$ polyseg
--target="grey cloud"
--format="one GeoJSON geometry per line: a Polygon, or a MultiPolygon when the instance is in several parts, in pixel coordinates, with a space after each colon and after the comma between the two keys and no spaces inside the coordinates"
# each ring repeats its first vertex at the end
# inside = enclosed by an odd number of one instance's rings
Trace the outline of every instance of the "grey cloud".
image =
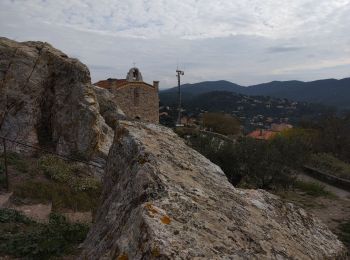
{"type": "MultiPolygon", "coordinates": [[[[0,35],[21,41],[28,40],[40,40],[49,42],[69,55],[77,57],[90,67],[93,82],[110,77],[122,78],[135,61],[141,70],[146,81],[161,80],[161,88],[176,86],[175,71],[178,64],[185,72],[184,82],[192,83],[205,80],[228,80],[244,85],[254,84],[274,80],[311,80],[329,77],[340,78],[349,76],[350,66],[341,58],[350,56],[348,27],[342,25],[348,24],[350,15],[344,15],[347,7],[320,29],[320,25],[310,26],[316,22],[304,21],[316,33],[306,33],[304,29],[297,30],[297,33],[287,37],[278,34],[278,27],[272,35],[264,27],[260,27],[259,22],[267,20],[269,7],[281,1],[270,0],[266,5],[259,0],[251,0],[253,6],[260,5],[259,12],[251,16],[251,10],[245,1],[233,1],[225,0],[223,6],[214,7],[212,0],[207,7],[202,5],[198,6],[191,0],[175,1],[159,1],[151,0],[148,4],[142,5],[143,0],[114,1],[107,0],[95,1],[87,1],[92,7],[85,6],[83,0],[75,0],[68,4],[68,10],[75,6],[78,12],[69,24],[65,15],[61,10],[63,5],[61,1],[48,1],[44,3],[38,0],[12,2],[3,0],[0,3],[0,35]],[[240,7],[243,16],[247,15],[248,19],[239,19],[234,16],[225,16],[225,8],[231,11],[240,7]],[[177,1],[180,5],[180,10],[191,6],[191,10],[179,15],[179,20],[174,20],[177,1]],[[195,37],[188,39],[178,36],[187,33],[192,36],[202,33],[210,37],[195,37]],[[110,29],[124,27],[133,37],[128,37],[123,33],[110,29]],[[232,22],[234,24],[235,19],[241,23],[242,28],[226,26],[232,22]],[[202,13],[187,20],[188,15],[196,11],[202,13]],[[146,28],[133,28],[133,22],[137,24],[144,24],[146,28]],[[148,15],[152,15],[155,22],[148,24],[148,15]],[[200,17],[209,15],[208,22],[203,22],[200,17]],[[103,15],[111,15],[111,19],[100,19],[103,15]],[[116,3],[121,3],[120,11],[116,11],[116,3]],[[86,18],[94,13],[93,22],[86,18]],[[41,19],[27,17],[37,15],[41,19]],[[139,35],[148,36],[141,38],[134,37],[139,35]],[[261,29],[263,33],[256,33],[261,29]]],[[[300,7],[298,3],[305,2],[304,0],[289,1],[284,10],[293,27],[301,18],[293,20],[294,14],[300,7]]],[[[341,8],[343,0],[335,0],[324,11],[325,0],[310,0],[320,4],[313,16],[314,17],[333,12],[337,2],[341,8]]],[[[282,17],[270,17],[269,24],[278,23],[282,17]]]]}
{"type": "Polygon", "coordinates": [[[304,47],[292,46],[287,47],[279,46],[277,47],[271,47],[267,49],[267,52],[273,53],[277,53],[292,52],[299,51],[303,49],[304,49],[304,47]]]}
{"type": "Polygon", "coordinates": [[[88,65],[91,70],[98,71],[111,71],[115,70],[115,68],[111,66],[95,65],[91,64],[93,65],[88,65]]]}
{"type": "Polygon", "coordinates": [[[268,1],[254,0],[249,1],[243,0],[223,0],[219,2],[210,0],[168,0],[164,1],[154,0],[125,0],[121,1],[111,0],[85,0],[63,1],[44,1],[40,0],[20,1],[2,0],[0,4],[5,10],[15,10],[22,15],[37,21],[44,21],[56,24],[66,24],[79,29],[102,31],[127,36],[150,38],[160,37],[168,35],[185,38],[202,38],[225,37],[232,35],[257,35],[265,37],[278,37],[298,35],[304,32],[311,33],[319,33],[324,29],[323,24],[338,24],[339,19],[344,19],[348,16],[350,0],[302,0],[284,1],[282,5],[280,0],[272,0],[268,1]]]}

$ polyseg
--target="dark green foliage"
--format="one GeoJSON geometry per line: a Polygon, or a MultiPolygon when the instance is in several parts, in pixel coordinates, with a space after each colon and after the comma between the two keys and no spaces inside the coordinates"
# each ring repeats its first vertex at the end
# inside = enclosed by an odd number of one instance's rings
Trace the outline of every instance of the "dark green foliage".
{"type": "Polygon", "coordinates": [[[39,168],[44,172],[46,176],[55,181],[69,186],[77,191],[98,190],[101,188],[101,183],[96,178],[88,176],[84,173],[84,169],[76,164],[65,161],[64,160],[52,155],[45,155],[40,158],[39,163],[39,168]]]}
{"type": "MultiPolygon", "coordinates": [[[[13,166],[17,171],[24,173],[28,172],[28,164],[25,158],[19,154],[14,152],[7,152],[6,157],[7,155],[7,162],[9,166],[13,166]]],[[[4,154],[2,154],[1,158],[1,162],[5,161],[4,160],[4,154]]]]}
{"type": "Polygon", "coordinates": [[[304,192],[308,195],[316,197],[322,196],[327,197],[334,197],[335,195],[330,192],[326,190],[325,191],[325,186],[317,183],[312,182],[308,182],[298,181],[295,183],[295,187],[300,190],[304,192]]]}
{"type": "Polygon", "coordinates": [[[101,187],[95,189],[91,189],[83,191],[76,190],[65,184],[52,182],[32,181],[27,181],[22,184],[17,186],[14,191],[13,195],[13,199],[19,201],[23,200],[30,199],[36,202],[46,203],[51,202],[54,210],[64,209],[65,208],[72,209],[76,211],[86,211],[90,210],[94,211],[98,206],[101,187]]]}
{"type": "Polygon", "coordinates": [[[333,154],[321,153],[318,154],[313,154],[307,164],[319,170],[328,174],[334,175],[341,178],[346,179],[350,179],[350,164],[340,160],[332,155],[333,154]]]}
{"type": "Polygon", "coordinates": [[[293,186],[296,178],[295,170],[301,166],[306,156],[305,148],[296,140],[283,137],[277,137],[267,142],[248,138],[244,138],[238,142],[235,156],[239,171],[242,176],[241,186],[246,186],[254,188],[271,189],[287,189],[293,186]]]}
{"type": "Polygon", "coordinates": [[[315,122],[303,122],[302,126],[305,128],[314,129],[318,133],[317,137],[314,142],[313,147],[313,151],[320,153],[329,153],[338,158],[342,160],[350,163],[350,114],[343,117],[326,117],[319,121],[315,122]]]}
{"type": "Polygon", "coordinates": [[[28,218],[17,211],[16,210],[4,208],[5,209],[0,209],[0,223],[31,223],[32,221],[28,218]]]}
{"type": "MultiPolygon", "coordinates": [[[[30,202],[47,203],[51,202],[55,211],[63,208],[84,211],[95,210],[99,202],[99,198],[102,187],[100,181],[91,176],[87,173],[88,169],[83,166],[74,163],[70,163],[51,155],[43,155],[38,162],[32,158],[27,158],[15,153],[8,153],[8,165],[14,175],[21,175],[22,181],[18,183],[12,184],[13,194],[10,199],[17,203],[25,203],[30,202]]],[[[0,160],[0,185],[5,187],[6,181],[2,157],[0,160]]]]}
{"type": "Polygon", "coordinates": [[[240,133],[240,123],[238,119],[228,114],[218,113],[205,113],[203,116],[203,126],[210,130],[211,131],[224,135],[236,135],[240,133]]]}
{"type": "MultiPolygon", "coordinates": [[[[186,96],[183,101],[183,107],[186,112],[184,113],[192,117],[199,119],[204,111],[215,113],[224,113],[234,115],[240,118],[242,124],[247,133],[256,129],[258,123],[265,127],[269,125],[265,120],[269,117],[274,121],[271,122],[278,123],[288,117],[288,122],[294,125],[298,124],[302,120],[311,120],[318,119],[323,115],[330,115],[334,114],[334,109],[323,105],[303,102],[295,102],[282,98],[273,98],[269,96],[250,96],[224,91],[213,91],[208,93],[186,96]]],[[[162,100],[165,106],[169,106],[171,110],[167,110],[168,116],[175,120],[177,117],[177,109],[176,102],[172,102],[169,100],[162,100]]],[[[170,125],[167,121],[165,125],[170,125]]],[[[160,96],[162,99],[162,94],[160,96]]]]}
{"type": "Polygon", "coordinates": [[[0,162],[0,175],[3,174],[4,174],[5,170],[5,168],[2,162],[0,162]]]}
{"type": "Polygon", "coordinates": [[[294,185],[296,178],[295,170],[301,167],[308,154],[308,150],[297,138],[277,137],[272,140],[267,142],[248,138],[241,138],[235,143],[225,142],[201,135],[193,135],[188,143],[193,147],[222,168],[231,183],[243,187],[269,189],[287,189],[294,185]]]}
{"type": "MultiPolygon", "coordinates": [[[[350,78],[345,78],[340,80],[330,79],[321,80],[309,82],[293,81],[275,81],[253,86],[245,87],[226,81],[219,81],[203,82],[192,84],[186,84],[182,85],[182,91],[185,102],[187,97],[192,98],[201,94],[216,91],[220,91],[233,92],[248,95],[270,96],[277,98],[285,98],[298,101],[304,101],[308,102],[321,103],[326,105],[335,106],[343,108],[349,108],[350,100],[350,91],[349,87],[350,83],[350,78]],[[332,93],[330,96],[330,89],[332,93]]],[[[160,100],[165,103],[176,102],[177,92],[177,87],[165,90],[160,92],[160,100]]]]}
{"type": "Polygon", "coordinates": [[[3,188],[7,187],[6,186],[6,179],[5,172],[5,168],[2,162],[0,160],[0,189],[3,188]]]}
{"type": "Polygon", "coordinates": [[[350,220],[347,220],[349,221],[343,223],[339,225],[339,228],[340,232],[339,237],[344,244],[350,249],[350,220]]]}
{"type": "MultiPolygon", "coordinates": [[[[21,214],[17,213],[11,218],[7,218],[6,222],[1,224],[0,226],[7,225],[6,232],[0,232],[0,253],[17,257],[23,257],[27,259],[49,259],[54,256],[60,256],[68,253],[72,253],[74,248],[84,240],[90,227],[84,224],[72,224],[67,221],[65,217],[55,214],[50,214],[50,219],[48,224],[42,224],[31,221],[21,221],[22,225],[19,231],[16,225],[9,226],[10,223],[19,222],[18,219],[21,214]]],[[[3,213],[3,209],[0,209],[0,215],[9,214],[7,213],[3,213]]],[[[23,215],[19,219],[26,219],[23,215]]]]}

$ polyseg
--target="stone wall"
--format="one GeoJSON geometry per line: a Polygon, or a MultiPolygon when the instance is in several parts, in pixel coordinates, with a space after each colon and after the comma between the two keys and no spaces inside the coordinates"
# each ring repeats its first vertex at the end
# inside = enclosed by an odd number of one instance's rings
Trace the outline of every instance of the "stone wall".
{"type": "Polygon", "coordinates": [[[154,123],[159,123],[159,104],[158,89],[152,86],[142,82],[131,82],[118,88],[112,88],[112,92],[115,96],[115,98],[118,104],[127,117],[131,119],[139,119],[142,121],[154,123]]]}

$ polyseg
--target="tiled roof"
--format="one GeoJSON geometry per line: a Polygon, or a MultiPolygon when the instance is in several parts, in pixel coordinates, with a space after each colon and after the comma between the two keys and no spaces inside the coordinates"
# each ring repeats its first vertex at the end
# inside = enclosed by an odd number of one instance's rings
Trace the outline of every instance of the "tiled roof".
{"type": "MultiPolygon", "coordinates": [[[[129,81],[125,79],[109,79],[105,80],[102,80],[95,83],[93,84],[99,87],[107,89],[116,88],[120,88],[126,85],[133,84],[140,84],[140,82],[134,81],[129,81]]],[[[154,86],[144,82],[141,82],[141,83],[151,87],[153,88],[154,86]]]]}
{"type": "Polygon", "coordinates": [[[247,135],[250,137],[257,139],[264,140],[268,140],[274,137],[277,133],[277,132],[270,131],[266,130],[258,129],[254,131],[247,135]]]}
{"type": "Polygon", "coordinates": [[[109,79],[105,80],[102,80],[95,83],[93,84],[99,87],[109,89],[113,87],[118,87],[129,82],[125,79],[109,79]]]}

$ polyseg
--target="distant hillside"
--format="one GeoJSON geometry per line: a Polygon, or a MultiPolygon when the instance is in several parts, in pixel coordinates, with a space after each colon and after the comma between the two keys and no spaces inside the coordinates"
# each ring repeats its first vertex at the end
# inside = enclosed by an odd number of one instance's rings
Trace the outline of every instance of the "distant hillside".
{"type": "MultiPolygon", "coordinates": [[[[185,84],[181,86],[182,92],[182,97],[183,101],[187,101],[191,100],[198,95],[214,91],[222,91],[242,93],[244,90],[246,88],[228,81],[220,80],[222,81],[209,81],[192,84],[185,84]]],[[[175,87],[170,89],[164,90],[160,92],[160,98],[162,102],[166,104],[170,104],[177,101],[177,97],[178,89],[179,88],[175,87]]]]}
{"type": "MultiPolygon", "coordinates": [[[[295,125],[304,120],[314,120],[322,116],[331,114],[335,111],[330,107],[320,104],[316,104],[305,102],[295,102],[287,99],[262,96],[252,96],[225,91],[215,91],[194,95],[191,94],[192,98],[187,97],[182,103],[184,115],[194,118],[199,118],[203,111],[212,112],[221,112],[232,115],[240,119],[246,133],[259,128],[269,129],[272,123],[290,123],[295,125]]],[[[168,126],[173,126],[177,118],[177,109],[176,102],[172,103],[167,103],[163,102],[165,106],[161,106],[161,112],[166,112],[166,116],[161,117],[161,123],[168,126]]]]}
{"type": "MultiPolygon", "coordinates": [[[[226,81],[220,81],[202,82],[194,84],[185,84],[182,86],[183,96],[183,100],[188,100],[198,95],[214,91],[223,91],[234,92],[247,95],[251,95],[268,96],[280,98],[286,98],[291,100],[325,104],[343,109],[350,109],[350,78],[345,78],[340,80],[332,79],[319,80],[310,82],[294,81],[275,81],[267,83],[245,87],[226,81]]],[[[177,92],[177,87],[166,90],[160,92],[160,99],[166,103],[173,102],[176,100],[177,92]]]]}

